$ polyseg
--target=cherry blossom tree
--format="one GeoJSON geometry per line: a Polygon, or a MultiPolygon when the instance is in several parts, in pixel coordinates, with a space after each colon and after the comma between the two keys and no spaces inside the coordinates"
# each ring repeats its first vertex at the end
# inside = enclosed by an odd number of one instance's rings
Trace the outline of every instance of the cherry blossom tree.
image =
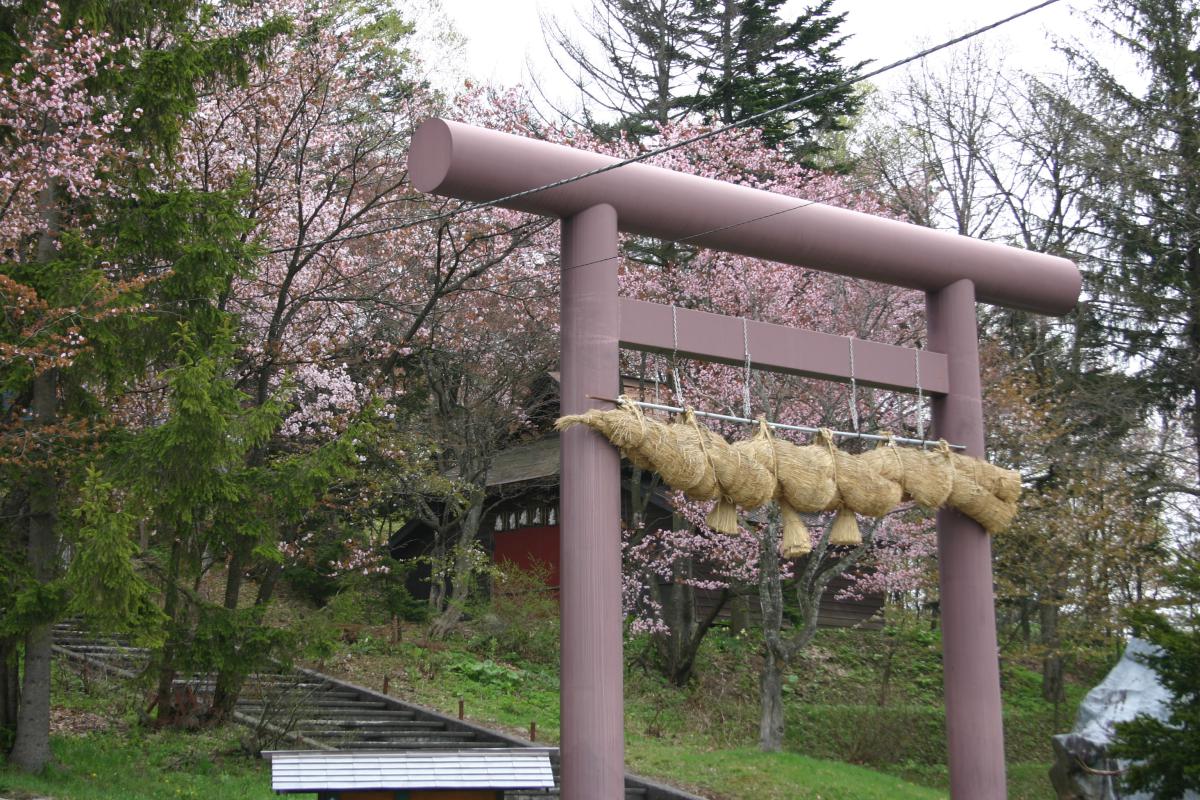
{"type": "MultiPolygon", "coordinates": [[[[396,410],[412,406],[405,373],[445,348],[444,340],[482,332],[477,319],[451,320],[444,307],[451,298],[455,309],[471,305],[459,295],[469,287],[484,297],[489,287],[472,283],[503,264],[520,265],[518,255],[528,238],[547,224],[503,212],[446,219],[437,224],[413,225],[413,221],[453,206],[415,194],[407,184],[407,145],[416,121],[436,110],[439,102],[416,81],[406,44],[411,28],[392,11],[371,11],[330,0],[278,0],[268,4],[223,6],[216,24],[233,33],[277,15],[291,19],[291,32],[274,40],[269,56],[250,69],[245,84],[219,87],[205,95],[184,133],[183,164],[197,189],[242,190],[244,215],[253,223],[244,236],[260,250],[258,259],[223,289],[220,306],[237,319],[239,350],[233,380],[256,406],[286,397],[281,424],[273,435],[245,455],[248,465],[270,469],[280,458],[318,452],[346,436],[356,420],[372,416],[376,430],[403,427],[396,410]]],[[[279,524],[249,526],[231,539],[223,605],[230,615],[238,609],[246,572],[253,567],[261,578],[254,607],[266,605],[283,565],[274,542],[298,542],[311,520],[295,513],[266,515],[279,524]]],[[[241,684],[237,674],[220,675],[211,713],[217,719],[230,710],[241,684]]],[[[314,489],[300,505],[311,507],[321,494],[314,489]]],[[[487,358],[470,360],[475,370],[488,364],[487,358]]],[[[495,353],[495,343],[477,345],[495,353]]]]}
{"type": "MultiPolygon", "coordinates": [[[[816,629],[819,600],[835,576],[846,575],[856,591],[901,590],[912,586],[921,573],[917,566],[932,547],[928,525],[891,519],[866,527],[863,545],[850,550],[828,546],[828,525],[813,518],[814,550],[794,565],[780,559],[778,522],[769,518],[748,522],[734,537],[714,533],[703,524],[703,509],[674,494],[674,530],[650,530],[636,520],[626,536],[627,576],[626,601],[635,618],[632,630],[650,632],[668,677],[679,684],[687,681],[697,649],[723,603],[733,594],[757,589],[764,617],[763,747],[777,750],[782,736],[781,667],[809,642],[816,629]],[[789,633],[782,631],[782,583],[793,577],[802,623],[789,633]],[[717,605],[703,616],[696,614],[695,589],[719,591],[717,605]]],[[[624,295],[764,321],[898,344],[919,345],[923,330],[923,299],[916,293],[728,254],[696,249],[689,241],[656,242],[627,237],[620,284],[624,295]]],[[[911,399],[860,387],[837,386],[719,365],[636,357],[625,360],[628,373],[642,372],[643,385],[658,387],[670,382],[670,399],[709,410],[800,425],[850,428],[852,420],[864,429],[905,431],[916,424],[911,399]]],[[[799,167],[780,150],[764,147],[756,131],[727,133],[652,160],[656,165],[876,214],[887,214],[881,202],[843,179],[799,167]]],[[[619,140],[606,146],[577,137],[572,143],[626,156],[636,151],[632,143],[619,140]]],[[[695,127],[664,127],[654,144],[671,142],[695,134],[695,127]]],[[[721,431],[731,438],[745,438],[750,432],[733,426],[721,431]]],[[[799,200],[793,214],[804,214],[805,201],[799,200]]],[[[754,342],[747,343],[752,364],[754,342]]]]}

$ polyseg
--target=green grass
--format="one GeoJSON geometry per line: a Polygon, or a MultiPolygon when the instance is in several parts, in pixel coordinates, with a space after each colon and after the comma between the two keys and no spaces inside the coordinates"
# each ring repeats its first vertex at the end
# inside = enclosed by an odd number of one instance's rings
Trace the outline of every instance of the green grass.
{"type": "Polygon", "coordinates": [[[270,768],[266,762],[248,755],[241,741],[248,731],[238,725],[198,732],[152,731],[137,723],[144,698],[139,688],[126,682],[98,678],[86,679],[56,661],[52,674],[52,698],[57,713],[86,727],[91,732],[51,736],[53,760],[43,774],[30,775],[0,766],[0,798],[48,797],[58,800],[252,800],[277,797],[270,790],[270,768]]]}
{"type": "MultiPolygon", "coordinates": [[[[710,635],[698,659],[694,681],[685,688],[670,686],[652,669],[653,653],[640,641],[627,647],[625,720],[627,762],[631,770],[719,800],[877,798],[939,798],[947,795],[940,647],[935,633],[912,625],[889,631],[823,630],[787,674],[785,752],[765,755],[756,749],[758,722],[758,643],[753,635],[737,637],[720,628],[710,635]]],[[[549,610],[511,610],[479,616],[461,637],[445,642],[424,640],[423,628],[408,627],[401,642],[390,644],[384,630],[364,631],[319,668],[379,690],[388,676],[391,694],[455,715],[461,698],[468,718],[524,736],[535,721],[540,742],[556,743],[559,735],[557,637],[549,610]]],[[[42,777],[0,771],[0,797],[50,797],[59,800],[270,797],[268,765],[246,756],[240,727],[201,733],[150,732],[136,723],[144,698],[137,688],[83,681],[68,670],[55,670],[56,705],[105,717],[113,726],[106,731],[54,738],[55,765],[42,777]]],[[[1058,711],[1041,699],[1037,661],[1010,656],[1002,664],[1009,794],[1013,800],[1049,800],[1054,796],[1046,775],[1050,761],[1049,735],[1068,726],[1084,682],[1069,683],[1068,702],[1058,711]]]]}
{"type": "MultiPolygon", "coordinates": [[[[786,797],[943,797],[948,789],[940,647],[936,635],[917,629],[884,634],[857,630],[823,630],[793,667],[785,698],[787,726],[784,754],[760,754],[755,748],[758,727],[757,644],[752,637],[737,638],[720,629],[711,634],[702,651],[693,683],[685,689],[670,686],[645,665],[651,655],[635,643],[627,649],[625,720],[627,761],[631,770],[723,799],[786,797]],[[893,652],[886,689],[883,677],[889,647],[893,652]]],[[[347,679],[379,689],[386,674],[393,694],[453,715],[462,698],[467,717],[524,736],[536,721],[539,740],[554,743],[558,736],[558,676],[553,650],[506,645],[503,637],[469,630],[461,639],[434,643],[412,636],[393,646],[376,637],[349,646],[326,667],[347,679]]],[[[1049,736],[1068,726],[1084,687],[1072,684],[1056,723],[1054,706],[1040,699],[1040,674],[1013,657],[1002,666],[1010,798],[1036,800],[1054,797],[1047,776],[1051,755],[1049,736]]],[[[537,626],[527,621],[515,627],[527,631],[537,626]]]]}
{"type": "Polygon", "coordinates": [[[853,765],[810,757],[790,752],[766,754],[750,747],[718,750],[683,749],[660,743],[655,746],[643,741],[638,747],[629,749],[630,768],[641,773],[658,775],[677,784],[690,787],[714,798],[757,798],[761,800],[927,800],[947,797],[942,790],[917,785],[896,777],[853,765]]]}
{"type": "Polygon", "coordinates": [[[55,736],[52,740],[54,762],[43,775],[27,775],[0,768],[0,797],[47,796],[60,800],[251,800],[273,798],[268,764],[236,753],[238,730],[227,729],[203,733],[115,731],[73,736],[55,736]]]}

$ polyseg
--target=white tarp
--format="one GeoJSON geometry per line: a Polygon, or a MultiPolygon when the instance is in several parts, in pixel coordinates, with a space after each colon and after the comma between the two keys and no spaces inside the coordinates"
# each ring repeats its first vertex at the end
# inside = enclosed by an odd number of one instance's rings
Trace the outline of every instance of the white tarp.
{"type": "MultiPolygon", "coordinates": [[[[1074,800],[1154,800],[1148,794],[1122,794],[1116,774],[1127,765],[1109,757],[1106,749],[1113,739],[1115,724],[1145,714],[1161,720],[1166,719],[1170,693],[1159,681],[1156,673],[1136,657],[1156,653],[1156,646],[1134,637],[1129,643],[1121,659],[1100,684],[1090,690],[1082,702],[1071,733],[1053,736],[1055,763],[1051,770],[1051,779],[1060,798],[1074,800]]],[[[1188,793],[1185,800],[1200,800],[1196,793],[1188,793]]]]}

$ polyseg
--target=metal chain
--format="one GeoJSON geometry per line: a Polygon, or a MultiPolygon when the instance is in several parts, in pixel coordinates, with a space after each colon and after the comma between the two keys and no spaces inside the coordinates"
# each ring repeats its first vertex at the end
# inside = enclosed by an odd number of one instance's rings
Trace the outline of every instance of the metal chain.
{"type": "Polygon", "coordinates": [[[677,405],[681,407],[685,406],[683,398],[682,387],[677,357],[678,351],[678,331],[677,310],[676,306],[672,303],[673,349],[671,363],[671,369],[674,382],[674,392],[677,405]]]}
{"type": "Polygon", "coordinates": [[[857,403],[857,387],[855,367],[854,349],[852,336],[847,336],[849,348],[850,386],[851,387],[850,404],[850,409],[852,426],[855,433],[859,433],[860,431],[857,403]]]}
{"type": "Polygon", "coordinates": [[[664,375],[661,369],[660,355],[656,353],[652,354],[654,366],[654,380],[655,382],[654,391],[655,403],[661,402],[660,392],[664,377],[664,375]]]}
{"type": "Polygon", "coordinates": [[[914,354],[916,385],[918,400],[916,411],[916,420],[918,439],[925,440],[924,412],[924,405],[923,394],[920,371],[920,349],[915,349],[914,354]]]}
{"type": "Polygon", "coordinates": [[[743,394],[743,415],[748,418],[751,417],[751,381],[752,377],[751,364],[751,357],[748,338],[748,326],[747,319],[742,317],[743,327],[744,349],[745,360],[743,394]]]}

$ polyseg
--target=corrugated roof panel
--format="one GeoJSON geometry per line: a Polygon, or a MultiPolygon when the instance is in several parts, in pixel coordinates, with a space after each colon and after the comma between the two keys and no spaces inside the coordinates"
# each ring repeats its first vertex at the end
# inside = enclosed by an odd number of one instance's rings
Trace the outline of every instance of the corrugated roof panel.
{"type": "Polygon", "coordinates": [[[554,784],[548,749],[518,748],[496,748],[479,750],[382,752],[376,751],[278,751],[264,754],[272,761],[272,788],[277,792],[309,792],[326,789],[336,789],[552,788],[554,784]]]}

